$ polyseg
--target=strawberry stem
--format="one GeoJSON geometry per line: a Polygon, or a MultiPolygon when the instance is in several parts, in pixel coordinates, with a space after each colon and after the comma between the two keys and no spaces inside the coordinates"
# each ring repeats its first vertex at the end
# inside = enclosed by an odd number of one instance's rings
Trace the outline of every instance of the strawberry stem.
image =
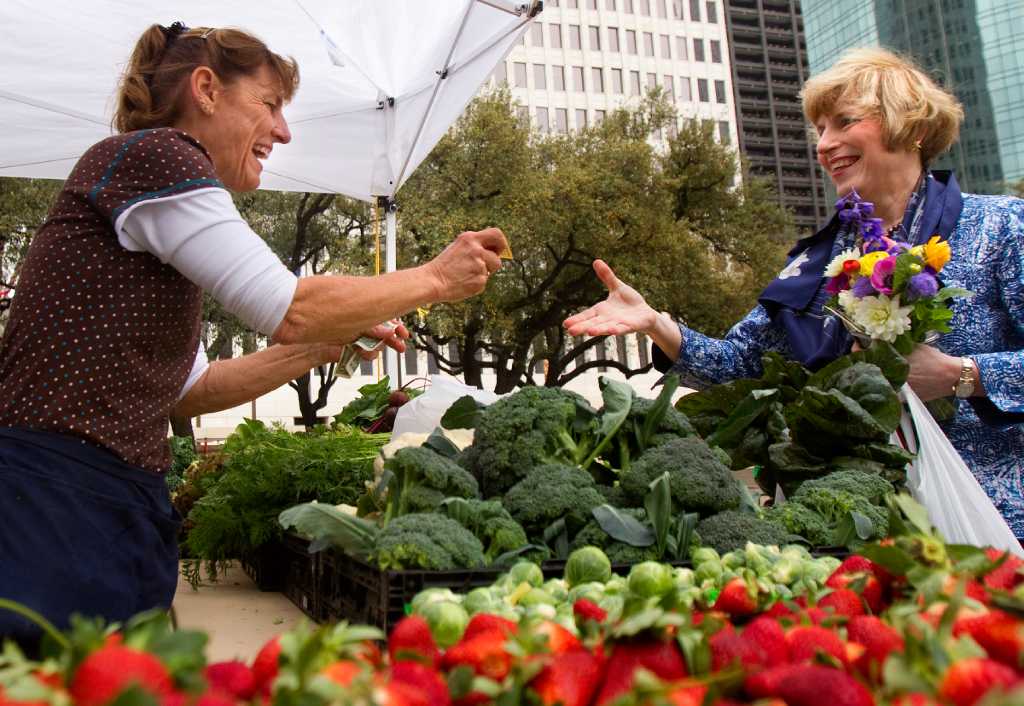
{"type": "Polygon", "coordinates": [[[45,632],[53,638],[64,650],[70,648],[70,643],[67,638],[56,629],[54,625],[44,618],[41,614],[30,608],[14,601],[8,599],[0,598],[0,609],[6,609],[21,616],[40,627],[45,632]]]}

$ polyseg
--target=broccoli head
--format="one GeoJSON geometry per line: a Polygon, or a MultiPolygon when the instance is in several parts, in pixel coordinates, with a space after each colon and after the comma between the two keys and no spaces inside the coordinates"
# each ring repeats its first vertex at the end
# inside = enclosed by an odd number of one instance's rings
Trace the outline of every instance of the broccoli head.
{"type": "Polygon", "coordinates": [[[692,511],[704,516],[739,507],[741,499],[738,483],[730,470],[704,441],[695,436],[676,439],[648,450],[627,469],[623,470],[620,476],[620,486],[632,505],[641,506],[651,483],[665,472],[669,473],[672,499],[678,505],[676,511],[692,511]]]}
{"type": "Polygon", "coordinates": [[[504,553],[522,548],[529,543],[522,525],[515,521],[498,500],[487,501],[476,499],[455,499],[444,503],[443,508],[447,514],[472,532],[485,546],[485,558],[489,562],[504,553]]]}
{"type": "Polygon", "coordinates": [[[842,491],[861,496],[873,504],[878,505],[884,504],[886,497],[894,492],[894,488],[891,482],[880,475],[857,470],[839,470],[822,477],[804,481],[795,492],[793,498],[803,493],[811,493],[818,489],[827,489],[833,491],[842,491]]]}
{"type": "Polygon", "coordinates": [[[451,460],[426,447],[407,447],[401,449],[385,461],[384,468],[395,475],[389,483],[385,522],[402,515],[419,512],[429,512],[437,510],[443,500],[448,497],[474,498],[480,496],[477,481],[471,474],[451,460]]]}
{"type": "Polygon", "coordinates": [[[786,530],[751,513],[733,510],[728,510],[704,519],[698,523],[696,530],[700,537],[702,545],[712,547],[721,554],[745,547],[748,542],[764,545],[781,545],[790,541],[792,537],[786,530]]]}
{"type": "MultiPolygon", "coordinates": [[[[676,437],[696,436],[696,433],[688,417],[671,405],[666,410],[664,416],[655,428],[653,440],[648,445],[652,447],[676,437]]],[[[645,398],[636,398],[632,405],[627,423],[631,422],[642,426],[648,413],[654,405],[656,400],[645,398]]]]}
{"type": "Polygon", "coordinates": [[[766,509],[762,518],[790,533],[802,536],[813,546],[833,546],[834,525],[812,509],[797,502],[785,502],[766,509]]]}
{"type": "Polygon", "coordinates": [[[572,434],[578,404],[587,404],[581,396],[559,388],[529,386],[521,388],[512,394],[495,402],[483,410],[476,425],[472,452],[464,453],[461,460],[480,481],[486,497],[500,495],[525,476],[530,469],[546,463],[578,463],[576,442],[572,434]]]}
{"type": "Polygon", "coordinates": [[[445,570],[481,566],[486,563],[481,542],[474,534],[454,520],[437,513],[414,513],[395,518],[382,529],[375,542],[371,558],[381,569],[412,569],[445,570]]]}
{"type": "Polygon", "coordinates": [[[797,492],[789,500],[788,504],[792,503],[804,505],[825,518],[831,525],[836,526],[843,522],[854,512],[868,518],[872,523],[871,537],[876,538],[886,537],[888,528],[888,510],[884,507],[872,504],[865,496],[846,490],[835,490],[822,485],[808,487],[811,482],[805,482],[797,492]]]}
{"type": "Polygon", "coordinates": [[[630,503],[620,485],[617,484],[613,486],[598,485],[597,488],[604,498],[606,503],[616,508],[625,508],[629,507],[630,503]]]}
{"type": "MultiPolygon", "coordinates": [[[[604,531],[596,520],[592,519],[577,533],[571,544],[570,549],[574,550],[586,546],[594,546],[603,550],[613,564],[633,564],[651,560],[660,560],[655,544],[648,547],[636,547],[614,539],[604,531]]],[[[646,522],[646,513],[642,508],[619,510],[642,522],[646,522]]]]}
{"type": "Polygon", "coordinates": [[[531,538],[542,537],[544,530],[558,519],[564,518],[570,534],[590,520],[593,508],[605,503],[590,474],[578,468],[557,464],[544,464],[533,469],[509,490],[502,502],[513,518],[521,524],[531,538]]]}

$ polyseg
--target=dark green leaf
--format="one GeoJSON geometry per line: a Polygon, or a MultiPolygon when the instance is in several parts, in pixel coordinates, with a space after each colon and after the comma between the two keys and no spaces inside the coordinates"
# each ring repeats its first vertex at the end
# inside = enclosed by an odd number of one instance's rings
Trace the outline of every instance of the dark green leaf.
{"type": "Polygon", "coordinates": [[[896,576],[903,576],[917,564],[912,556],[902,549],[895,546],[884,546],[876,544],[863,546],[858,553],[864,556],[896,576]]]}
{"type": "Polygon", "coordinates": [[[805,448],[793,442],[780,442],[769,446],[769,456],[772,467],[782,473],[803,474],[820,474],[828,470],[825,460],[813,455],[805,448]]]}
{"type": "Polygon", "coordinates": [[[645,495],[644,504],[648,520],[654,531],[658,557],[664,558],[669,530],[672,519],[672,504],[669,473],[665,472],[649,484],[649,492],[645,495]]]}
{"type": "Polygon", "coordinates": [[[459,448],[449,439],[444,434],[441,428],[436,428],[428,437],[422,445],[449,459],[454,459],[460,452],[459,448]]]}
{"type": "Polygon", "coordinates": [[[568,534],[568,529],[564,518],[560,518],[544,530],[543,537],[544,543],[550,548],[557,559],[562,559],[567,558],[569,545],[568,534]]]}
{"type": "Polygon", "coordinates": [[[679,386],[679,378],[673,374],[666,377],[658,396],[645,416],[639,436],[641,449],[647,448],[651,438],[662,422],[671,404],[671,398],[679,386]]]}
{"type": "Polygon", "coordinates": [[[447,683],[451,698],[456,701],[466,696],[471,692],[475,673],[472,667],[465,665],[459,665],[449,671],[447,683]]]}
{"type": "Polygon", "coordinates": [[[628,417],[635,394],[631,386],[624,382],[608,378],[602,377],[599,382],[601,388],[604,405],[598,417],[598,431],[599,439],[590,454],[579,465],[586,470],[591,464],[611,442],[615,434],[628,417]]]}
{"type": "Polygon", "coordinates": [[[446,429],[474,429],[478,423],[480,412],[487,406],[469,395],[465,395],[454,402],[441,418],[441,426],[446,429]]]}
{"type": "Polygon", "coordinates": [[[656,539],[655,534],[649,526],[643,524],[631,516],[609,505],[605,504],[593,509],[592,513],[595,519],[604,531],[614,539],[636,547],[647,547],[653,545],[656,539]]]}
{"type": "Polygon", "coordinates": [[[738,444],[747,428],[757,420],[761,415],[779,396],[779,389],[770,388],[754,390],[736,406],[725,420],[707,440],[709,445],[730,448],[738,444]]]}
{"type": "Polygon", "coordinates": [[[311,539],[325,539],[353,556],[366,556],[371,552],[379,530],[375,524],[342,512],[333,506],[319,503],[306,503],[287,509],[279,514],[279,523],[286,528],[294,527],[297,532],[311,539]]]}

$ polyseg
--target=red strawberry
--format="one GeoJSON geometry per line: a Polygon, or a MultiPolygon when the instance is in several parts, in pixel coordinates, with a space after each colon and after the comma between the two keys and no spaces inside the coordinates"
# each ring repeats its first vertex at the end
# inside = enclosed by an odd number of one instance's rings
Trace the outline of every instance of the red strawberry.
{"type": "Polygon", "coordinates": [[[847,635],[851,642],[864,646],[865,650],[861,657],[856,660],[855,665],[859,672],[867,677],[876,678],[881,677],[881,668],[889,654],[895,651],[903,651],[904,643],[902,636],[893,628],[874,616],[857,616],[850,619],[847,625],[847,635]]]}
{"type": "Polygon", "coordinates": [[[953,630],[955,637],[966,633],[986,651],[989,657],[1013,667],[1019,668],[1024,662],[1024,622],[1002,611],[993,610],[988,613],[966,617],[958,617],[954,623],[953,630]]]}
{"type": "Polygon", "coordinates": [[[423,617],[416,615],[410,615],[400,620],[393,629],[388,639],[388,652],[392,662],[412,659],[423,662],[432,667],[436,667],[440,660],[440,652],[434,639],[427,622],[423,617]]]}
{"type": "Polygon", "coordinates": [[[598,705],[608,703],[631,689],[636,671],[640,668],[648,670],[661,679],[668,681],[681,679],[687,676],[685,661],[675,641],[644,640],[616,643],[607,662],[604,682],[596,701],[598,705]]]}
{"type": "Polygon", "coordinates": [[[391,681],[384,686],[380,693],[375,694],[374,703],[378,706],[430,706],[427,694],[421,691],[415,686],[398,681],[391,681]]]}
{"type": "MultiPolygon", "coordinates": [[[[834,588],[831,592],[818,601],[817,606],[826,612],[830,612],[834,615],[852,617],[864,614],[864,604],[859,594],[849,588],[834,588]]],[[[872,580],[877,581],[873,576],[872,580]]]]}
{"type": "Polygon", "coordinates": [[[546,637],[546,644],[549,651],[554,654],[558,654],[580,648],[581,644],[579,639],[565,628],[557,623],[550,621],[543,621],[539,625],[535,626],[533,632],[546,637]]]}
{"type": "Polygon", "coordinates": [[[278,636],[274,637],[261,648],[254,659],[252,669],[257,691],[263,696],[270,697],[272,685],[278,674],[281,648],[278,636]]]}
{"type": "Polygon", "coordinates": [[[210,664],[205,668],[204,675],[211,688],[222,691],[241,700],[248,700],[254,695],[256,688],[255,678],[251,669],[243,662],[235,660],[210,664]]]}
{"type": "Polygon", "coordinates": [[[790,629],[786,634],[786,642],[789,649],[790,661],[794,663],[814,660],[819,653],[835,658],[839,664],[845,665],[847,661],[847,654],[845,645],[835,632],[823,627],[813,626],[798,626],[790,629]]]}
{"type": "Polygon", "coordinates": [[[937,702],[929,695],[917,692],[905,694],[896,697],[892,702],[892,706],[938,706],[937,702]]]}
{"type": "Polygon", "coordinates": [[[845,672],[816,664],[795,664],[781,666],[749,676],[745,679],[744,687],[750,697],[757,698],[771,697],[783,699],[788,706],[818,706],[826,701],[831,706],[874,706],[873,697],[866,687],[845,672]]]}
{"type": "Polygon", "coordinates": [[[607,618],[607,612],[595,603],[586,599],[578,599],[573,606],[574,615],[577,621],[586,620],[592,620],[599,623],[604,622],[607,618]]]}
{"type": "Polygon", "coordinates": [[[711,654],[713,671],[720,671],[734,665],[741,666],[746,670],[763,666],[759,650],[735,632],[727,631],[720,631],[710,637],[708,642],[711,654]]]}
{"type": "Polygon", "coordinates": [[[996,589],[1010,591],[1018,584],[1024,581],[1024,574],[1019,572],[1024,566],[1024,560],[1008,552],[1003,552],[989,547],[984,551],[990,560],[995,561],[1006,555],[1006,559],[998,568],[984,576],[983,581],[984,585],[991,589],[996,589]]]}
{"type": "Polygon", "coordinates": [[[500,681],[510,672],[512,661],[506,647],[508,636],[504,630],[496,629],[480,631],[468,638],[464,636],[462,640],[448,649],[443,656],[442,664],[447,671],[458,665],[469,665],[476,674],[500,681]]]}
{"type": "Polygon", "coordinates": [[[170,693],[173,688],[171,677],[166,667],[154,655],[121,645],[119,636],[86,657],[79,666],[71,682],[70,689],[72,700],[77,706],[100,706],[111,700],[131,685],[137,685],[159,697],[170,693]]]}
{"type": "MultiPolygon", "coordinates": [[[[665,700],[672,706],[702,706],[709,687],[702,685],[694,686],[681,686],[673,688],[665,694],[665,700]]],[[[723,702],[720,700],[716,702],[716,706],[723,706],[723,702]]]]}
{"type": "MultiPolygon", "coordinates": [[[[163,696],[160,702],[162,706],[188,706],[192,701],[193,697],[184,692],[176,691],[172,691],[172,692],[163,696]]],[[[0,699],[0,706],[6,706],[1,697],[0,699]]]]}
{"type": "MultiPolygon", "coordinates": [[[[967,597],[984,604],[988,604],[989,600],[989,595],[987,590],[984,585],[973,579],[967,579],[966,583],[965,594],[967,597]]],[[[959,585],[964,577],[948,575],[943,584],[942,591],[945,595],[952,596],[959,589],[959,585]]]]}
{"type": "Polygon", "coordinates": [[[894,578],[887,570],[863,556],[857,555],[851,555],[841,562],[840,566],[832,573],[858,573],[865,572],[873,574],[887,590],[893,582],[894,578]]]}
{"type": "Polygon", "coordinates": [[[603,670],[602,660],[584,648],[577,647],[552,658],[544,669],[534,679],[530,685],[545,706],[560,704],[564,706],[585,706],[590,703],[600,683],[603,670]]]}
{"type": "Polygon", "coordinates": [[[784,601],[776,601],[761,615],[773,618],[795,618],[796,614],[788,604],[784,601]]]}
{"type": "Polygon", "coordinates": [[[195,702],[194,706],[237,706],[235,698],[228,694],[217,689],[213,689],[201,694],[195,702]]]}
{"type": "Polygon", "coordinates": [[[503,617],[491,614],[483,613],[477,613],[469,621],[465,630],[463,633],[462,640],[468,639],[480,632],[489,631],[496,629],[503,631],[508,635],[516,634],[519,626],[515,622],[503,617]]]}
{"type": "Polygon", "coordinates": [[[790,659],[784,630],[780,624],[774,619],[762,616],[757,618],[745,627],[740,637],[750,645],[759,655],[759,663],[767,667],[774,667],[785,663],[790,659]]]}
{"type": "Polygon", "coordinates": [[[864,601],[873,613],[880,613],[884,607],[884,586],[875,575],[869,571],[849,572],[841,572],[838,568],[826,581],[825,586],[834,589],[849,589],[855,591],[864,601]]]}
{"type": "Polygon", "coordinates": [[[972,706],[993,688],[1008,687],[1016,683],[1019,678],[1012,668],[990,659],[972,658],[954,663],[946,672],[939,686],[939,696],[957,706],[972,706]]]}
{"type": "Polygon", "coordinates": [[[426,697],[426,705],[431,706],[450,706],[451,700],[446,681],[437,670],[414,661],[401,661],[392,665],[390,683],[401,683],[414,688],[426,697]]]}
{"type": "Polygon", "coordinates": [[[746,581],[740,578],[733,578],[723,587],[714,605],[715,610],[724,612],[733,617],[753,615],[758,608],[755,592],[751,590],[746,581]]]}

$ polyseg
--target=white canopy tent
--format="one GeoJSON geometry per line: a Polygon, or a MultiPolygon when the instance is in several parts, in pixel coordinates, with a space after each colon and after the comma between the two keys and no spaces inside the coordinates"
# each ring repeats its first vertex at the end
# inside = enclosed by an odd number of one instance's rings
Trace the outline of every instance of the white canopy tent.
{"type": "MultiPolygon", "coordinates": [[[[393,196],[460,114],[496,66],[508,53],[542,5],[536,0],[179,0],[171,4],[149,0],[3,0],[0,11],[0,176],[64,178],[87,148],[110,134],[113,99],[120,74],[137,38],[149,24],[181,21],[188,26],[238,27],[256,34],[278,53],[294,57],[300,66],[301,87],[285,113],[294,137],[290,144],[277,147],[264,167],[261,189],[337,193],[368,201],[382,200],[387,206],[386,270],[396,267],[393,196]]],[[[390,355],[389,370],[397,370],[397,356],[390,355]]]]}

